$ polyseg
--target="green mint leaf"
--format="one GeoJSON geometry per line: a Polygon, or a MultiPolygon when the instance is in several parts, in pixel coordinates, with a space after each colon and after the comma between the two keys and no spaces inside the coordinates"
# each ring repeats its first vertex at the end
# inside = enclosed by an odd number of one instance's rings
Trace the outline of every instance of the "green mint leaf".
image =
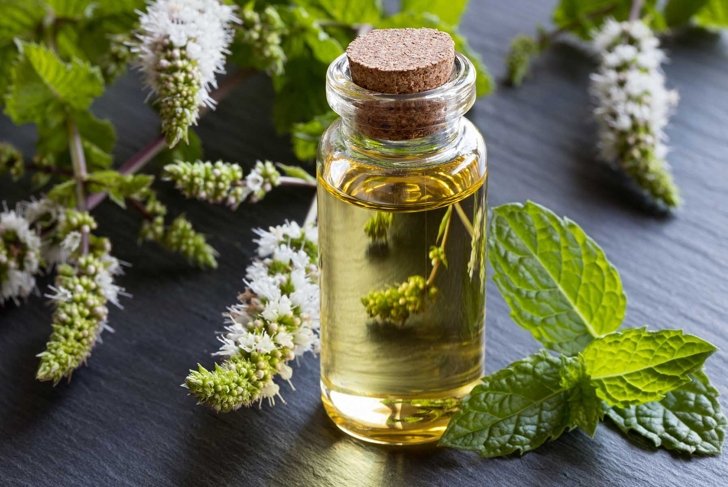
{"type": "Polygon", "coordinates": [[[0,29],[0,46],[11,44],[16,37],[26,38],[32,35],[37,26],[43,19],[45,14],[45,10],[42,2],[37,0],[0,0],[0,29]]]}
{"type": "Polygon", "coordinates": [[[451,25],[455,25],[459,24],[462,16],[467,8],[468,0],[402,0],[401,5],[402,11],[415,13],[428,12],[435,15],[443,22],[451,25]]]}
{"type": "Polygon", "coordinates": [[[56,49],[63,58],[78,58],[100,67],[107,83],[125,71],[127,62],[133,57],[130,48],[125,44],[133,40],[132,35],[138,24],[138,16],[135,11],[144,9],[145,4],[144,0],[113,0],[115,1],[94,2],[90,11],[90,16],[73,22],[62,22],[56,27],[55,44],[56,49]]]}
{"type": "Polygon", "coordinates": [[[0,46],[0,107],[4,107],[4,95],[7,91],[9,87],[11,74],[15,63],[18,58],[18,52],[15,45],[0,46]]]}
{"type": "Polygon", "coordinates": [[[699,25],[706,28],[716,30],[728,28],[728,0],[708,0],[707,4],[695,15],[695,22],[699,25]]]}
{"type": "Polygon", "coordinates": [[[95,7],[95,2],[92,0],[45,0],[45,2],[52,10],[56,17],[61,17],[65,19],[80,19],[86,17],[90,17],[92,12],[95,7]]]}
{"type": "MultiPolygon", "coordinates": [[[[92,171],[111,167],[113,160],[111,153],[115,142],[115,131],[113,125],[107,120],[97,119],[90,111],[66,112],[75,121],[81,136],[88,169],[92,171]]],[[[36,154],[58,166],[71,168],[70,154],[68,148],[68,139],[65,119],[50,117],[46,120],[37,123],[38,140],[36,154]]]]}
{"type": "Polygon", "coordinates": [[[49,118],[56,118],[68,109],[83,111],[88,109],[93,99],[104,91],[104,83],[99,70],[86,63],[76,59],[69,63],[64,63],[55,53],[43,46],[37,44],[21,43],[21,59],[14,67],[11,80],[11,85],[7,94],[5,112],[16,124],[31,123],[31,122],[42,123],[49,118]]]}
{"type": "Polygon", "coordinates": [[[50,200],[55,202],[62,206],[71,207],[76,205],[76,201],[75,180],[68,180],[54,186],[46,195],[50,200]]]}
{"type": "Polygon", "coordinates": [[[330,36],[320,28],[316,27],[308,31],[305,36],[306,42],[316,59],[324,63],[328,64],[335,60],[339,55],[343,53],[343,49],[337,40],[330,36]]]}
{"type": "Polygon", "coordinates": [[[277,76],[273,78],[273,85],[276,92],[273,111],[276,128],[280,132],[287,132],[294,123],[310,120],[312,116],[323,114],[330,110],[325,96],[325,92],[322,88],[325,84],[325,77],[327,66],[314,58],[312,54],[304,54],[298,57],[290,58],[286,64],[285,76],[277,76]]]}
{"type": "Polygon", "coordinates": [[[586,374],[583,362],[562,355],[562,370],[561,374],[562,386],[570,390],[568,397],[569,413],[569,427],[578,427],[592,438],[595,433],[598,425],[602,420],[605,412],[601,401],[598,397],[586,374]]]}
{"type": "Polygon", "coordinates": [[[553,21],[557,28],[565,29],[584,39],[590,39],[595,30],[599,28],[606,18],[613,17],[621,21],[628,17],[631,5],[631,1],[613,0],[560,0],[552,15],[553,21]]]}
{"type": "Polygon", "coordinates": [[[715,346],[695,336],[685,334],[680,330],[649,331],[643,328],[616,332],[592,341],[580,354],[584,362],[585,369],[598,396],[609,405],[623,407],[661,400],[669,392],[690,381],[689,374],[701,368],[705,360],[716,350],[715,346]]]}
{"type": "Polygon", "coordinates": [[[101,150],[107,152],[111,152],[115,144],[116,138],[116,133],[113,124],[108,120],[103,120],[96,117],[88,111],[83,112],[76,112],[73,116],[78,128],[80,134],[84,140],[92,143],[101,150]]]}
{"type": "MultiPolygon", "coordinates": [[[[565,384],[561,376],[564,361],[543,351],[513,363],[496,373],[483,378],[483,382],[474,388],[469,396],[463,400],[461,410],[452,418],[444,435],[440,441],[440,445],[479,452],[483,457],[497,457],[517,452],[521,454],[534,449],[550,439],[555,439],[567,429],[570,421],[569,406],[570,384],[565,384]]],[[[566,363],[575,362],[574,358],[567,358],[566,363]]]]}
{"type": "Polygon", "coordinates": [[[673,27],[683,25],[688,23],[694,14],[698,12],[709,0],[668,0],[664,8],[664,15],[666,23],[669,27],[673,27]]]}
{"type": "MultiPolygon", "coordinates": [[[[476,73],[476,93],[477,97],[486,96],[492,93],[494,85],[492,77],[486,67],[480,55],[471,48],[466,38],[450,28],[449,32],[455,43],[455,47],[456,51],[460,52],[468,58],[474,66],[476,73]]],[[[440,29],[447,31],[449,29],[440,29]]]]}
{"type": "Polygon", "coordinates": [[[307,122],[295,123],[292,129],[291,137],[294,154],[298,159],[303,161],[314,160],[317,155],[318,144],[321,136],[331,123],[338,118],[338,115],[331,110],[325,114],[318,116],[307,122]]]}
{"type": "Polygon", "coordinates": [[[610,408],[607,412],[608,417],[626,434],[635,433],[651,441],[655,446],[690,454],[716,455],[720,453],[725,436],[727,420],[721,410],[718,391],[711,385],[707,376],[703,371],[692,373],[690,382],[666,394],[662,401],[624,408],[610,408]]]}
{"type": "Polygon", "coordinates": [[[193,161],[203,159],[203,153],[202,142],[200,138],[192,128],[188,132],[188,143],[179,143],[172,148],[167,148],[155,157],[153,164],[157,167],[161,167],[181,161],[193,161]]]}
{"type": "Polygon", "coordinates": [[[146,3],[145,0],[115,0],[113,1],[95,2],[93,12],[94,18],[115,16],[125,14],[135,14],[137,10],[143,9],[146,3]]]}
{"type": "Polygon", "coordinates": [[[489,231],[489,257],[494,270],[494,280],[509,307],[514,321],[527,330],[546,347],[570,355],[576,354],[595,338],[608,334],[619,327],[625,315],[626,299],[618,272],[608,260],[600,247],[574,222],[558,217],[548,209],[531,202],[524,204],[507,204],[494,208],[489,231]]]}
{"type": "Polygon", "coordinates": [[[382,13],[381,0],[306,0],[304,3],[314,4],[319,6],[329,13],[332,19],[343,23],[354,24],[376,23],[380,18],[382,13]]]}
{"type": "Polygon", "coordinates": [[[290,18],[287,18],[288,24],[292,23],[296,31],[295,36],[302,38],[311,51],[314,57],[319,61],[327,65],[330,63],[343,52],[343,48],[339,42],[331,36],[322,28],[320,23],[312,13],[305,9],[299,7],[289,11],[290,18]]]}
{"type": "Polygon", "coordinates": [[[94,172],[88,176],[88,189],[92,192],[107,192],[111,200],[121,207],[125,207],[125,198],[141,198],[153,182],[153,176],[144,174],[130,175],[124,175],[114,170],[107,170],[94,172]]]}

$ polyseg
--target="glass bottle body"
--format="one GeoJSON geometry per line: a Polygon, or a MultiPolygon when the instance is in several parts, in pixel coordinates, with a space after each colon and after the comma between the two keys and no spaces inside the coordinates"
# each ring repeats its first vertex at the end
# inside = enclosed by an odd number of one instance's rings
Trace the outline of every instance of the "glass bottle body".
{"type": "Polygon", "coordinates": [[[333,123],[322,139],[317,170],[321,285],[321,382],[323,403],[332,420],[349,434],[369,441],[391,444],[414,444],[438,440],[461,397],[467,394],[483,374],[484,346],[486,220],[487,173],[484,141],[475,127],[463,118],[458,118],[431,136],[413,142],[369,140],[343,119],[333,123]]]}

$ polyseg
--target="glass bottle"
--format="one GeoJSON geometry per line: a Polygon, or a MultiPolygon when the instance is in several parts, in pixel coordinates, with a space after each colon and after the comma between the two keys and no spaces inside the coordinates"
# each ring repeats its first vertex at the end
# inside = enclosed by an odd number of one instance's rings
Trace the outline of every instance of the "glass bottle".
{"type": "Polygon", "coordinates": [[[484,350],[487,168],[485,143],[479,132],[464,116],[475,101],[475,70],[467,58],[456,53],[452,78],[437,88],[414,94],[385,94],[367,90],[353,83],[346,54],[334,61],[327,72],[327,99],[339,117],[322,136],[317,163],[321,301],[321,385],[324,408],[339,428],[360,439],[383,444],[416,444],[438,440],[461,399],[483,376],[484,350]]]}

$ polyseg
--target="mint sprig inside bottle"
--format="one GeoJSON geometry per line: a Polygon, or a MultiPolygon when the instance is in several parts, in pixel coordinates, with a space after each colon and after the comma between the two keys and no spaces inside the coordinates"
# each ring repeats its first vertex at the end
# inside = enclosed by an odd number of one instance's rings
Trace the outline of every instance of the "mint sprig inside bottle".
{"type": "Polygon", "coordinates": [[[483,374],[485,297],[486,183],[487,177],[484,139],[464,116],[475,100],[475,71],[469,60],[456,52],[450,35],[433,29],[386,29],[373,31],[356,39],[342,56],[334,61],[327,72],[327,98],[338,117],[321,139],[317,168],[321,281],[321,362],[322,398],[328,414],[342,430],[365,440],[390,444],[409,444],[435,441],[442,435],[459,399],[468,394],[483,374]]]}

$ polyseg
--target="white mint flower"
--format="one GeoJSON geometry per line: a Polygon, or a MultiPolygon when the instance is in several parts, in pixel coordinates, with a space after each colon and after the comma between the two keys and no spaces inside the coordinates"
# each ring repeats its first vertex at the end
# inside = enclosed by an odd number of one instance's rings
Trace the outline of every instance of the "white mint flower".
{"type": "Polygon", "coordinates": [[[264,230],[256,229],[259,258],[247,266],[245,282],[249,289],[239,296],[239,303],[229,307],[225,315],[226,328],[220,339],[221,347],[214,355],[226,357],[224,363],[211,371],[201,368],[192,372],[185,384],[200,400],[219,410],[231,410],[268,399],[271,404],[276,396],[280,397],[280,389],[273,379],[277,376],[289,382],[294,370],[286,363],[307,352],[319,353],[319,293],[316,243],[306,238],[316,233],[314,225],[299,226],[295,221],[264,230]]]}
{"type": "Polygon", "coordinates": [[[39,271],[41,256],[41,239],[31,227],[30,222],[21,214],[13,210],[8,210],[0,213],[0,304],[10,299],[15,301],[27,297],[35,287],[35,274],[39,271]]]}
{"type": "Polygon", "coordinates": [[[187,137],[187,128],[197,122],[200,106],[214,107],[215,102],[210,96],[210,90],[216,86],[216,74],[224,72],[225,56],[233,36],[231,24],[240,22],[234,14],[234,7],[215,0],[157,0],[149,4],[147,11],[141,14],[139,32],[137,36],[139,43],[134,48],[138,56],[138,65],[145,75],[146,82],[156,95],[160,110],[163,131],[170,146],[187,137]]]}
{"type": "Polygon", "coordinates": [[[599,127],[599,149],[601,158],[620,167],[655,200],[669,207],[679,205],[679,198],[665,159],[667,152],[665,127],[678,99],[677,91],[666,89],[664,74],[660,66],[667,58],[659,46],[659,42],[650,29],[640,21],[628,22],[618,22],[609,19],[595,36],[593,43],[601,62],[598,71],[591,76],[591,92],[597,103],[594,113],[599,127]]]}

